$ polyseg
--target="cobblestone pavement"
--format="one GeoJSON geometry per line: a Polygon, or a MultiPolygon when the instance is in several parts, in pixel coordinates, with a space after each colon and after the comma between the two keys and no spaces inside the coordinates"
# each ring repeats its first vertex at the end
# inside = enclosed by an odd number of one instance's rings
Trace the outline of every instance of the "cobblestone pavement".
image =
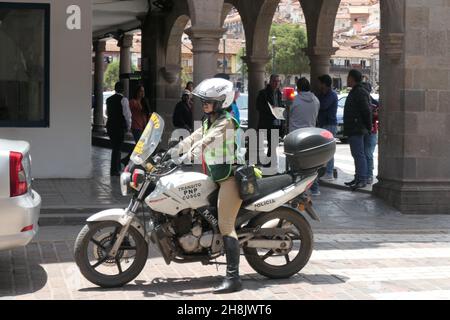
{"type": "MultiPolygon", "coordinates": [[[[255,273],[243,258],[241,264],[245,290],[236,294],[216,296],[211,293],[211,287],[218,283],[219,277],[224,274],[225,267],[205,266],[198,264],[179,265],[173,264],[168,266],[152,246],[147,264],[139,277],[123,288],[106,290],[96,287],[82,277],[73,261],[73,247],[75,238],[82,226],[52,226],[42,227],[36,239],[28,247],[0,252],[0,299],[238,299],[450,299],[450,216],[435,215],[431,216],[421,215],[405,216],[369,194],[322,188],[322,194],[314,199],[314,206],[321,219],[320,223],[310,221],[315,234],[315,250],[308,265],[296,276],[285,280],[269,280],[255,273]]],[[[105,149],[93,148],[94,178],[85,181],[69,180],[36,181],[35,185],[41,194],[45,194],[43,206],[56,216],[65,216],[67,212],[58,212],[60,204],[76,213],[79,207],[90,208],[84,215],[94,213],[96,207],[122,206],[128,202],[119,194],[116,181],[107,177],[109,154],[105,149]],[[54,202],[47,202],[53,194],[54,202]]]]}
{"type": "Polygon", "coordinates": [[[202,266],[198,263],[185,265],[172,264],[167,266],[152,246],[147,264],[140,276],[125,287],[118,289],[101,289],[90,283],[82,277],[73,261],[73,249],[74,239],[82,226],[68,226],[64,227],[43,227],[35,241],[26,247],[0,253],[0,299],[76,299],[91,300],[114,299],[223,299],[256,300],[341,299],[450,299],[450,233],[437,232],[413,233],[394,232],[388,233],[315,233],[315,250],[308,265],[298,274],[287,280],[269,280],[255,273],[243,258],[241,264],[245,290],[231,295],[213,295],[210,288],[219,282],[219,276],[224,273],[224,266],[220,266],[218,272],[215,266],[202,266]]]}

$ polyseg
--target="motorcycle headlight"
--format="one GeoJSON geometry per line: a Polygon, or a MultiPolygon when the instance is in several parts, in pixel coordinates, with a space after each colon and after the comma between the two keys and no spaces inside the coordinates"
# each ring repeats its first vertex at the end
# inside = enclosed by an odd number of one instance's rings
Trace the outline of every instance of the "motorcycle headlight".
{"type": "Polygon", "coordinates": [[[123,196],[127,196],[128,194],[128,190],[129,184],[131,180],[131,173],[129,172],[123,172],[120,177],[120,184],[121,192],[123,196]]]}

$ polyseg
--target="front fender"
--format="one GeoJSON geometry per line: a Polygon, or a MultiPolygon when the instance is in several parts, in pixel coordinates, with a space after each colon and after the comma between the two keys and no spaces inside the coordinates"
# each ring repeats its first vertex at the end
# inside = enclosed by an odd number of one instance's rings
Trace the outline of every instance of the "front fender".
{"type": "MultiPolygon", "coordinates": [[[[123,209],[111,209],[103,211],[102,211],[95,214],[88,218],[87,221],[89,223],[107,221],[112,221],[117,222],[123,226],[124,226],[124,220],[121,218],[125,215],[125,210],[123,209]]],[[[140,232],[143,237],[146,238],[146,237],[142,223],[135,217],[132,221],[131,226],[133,226],[136,230],[140,232]]]]}

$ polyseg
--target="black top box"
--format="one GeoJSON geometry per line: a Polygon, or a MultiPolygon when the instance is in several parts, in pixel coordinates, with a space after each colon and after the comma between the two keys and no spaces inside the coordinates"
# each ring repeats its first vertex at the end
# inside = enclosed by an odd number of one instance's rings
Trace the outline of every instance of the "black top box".
{"type": "Polygon", "coordinates": [[[284,148],[288,164],[291,172],[296,173],[305,173],[325,166],[334,156],[336,149],[336,143],[332,133],[326,130],[317,128],[306,128],[294,131],[287,136],[284,141],[284,148]]]}

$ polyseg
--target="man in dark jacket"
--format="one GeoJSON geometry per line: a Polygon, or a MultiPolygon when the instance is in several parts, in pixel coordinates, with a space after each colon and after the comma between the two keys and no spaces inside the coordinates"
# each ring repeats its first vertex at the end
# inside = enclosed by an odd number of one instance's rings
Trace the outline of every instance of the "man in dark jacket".
{"type": "Polygon", "coordinates": [[[271,75],[269,85],[264,89],[260,91],[257,97],[256,107],[258,111],[259,115],[258,130],[267,130],[268,150],[267,157],[271,159],[272,155],[273,149],[277,147],[279,141],[277,141],[276,145],[272,145],[272,130],[277,130],[280,132],[282,126],[281,121],[275,118],[272,113],[268,104],[272,105],[274,107],[282,107],[282,94],[280,88],[281,81],[279,75],[271,75]]]}
{"type": "Polygon", "coordinates": [[[372,117],[370,107],[370,97],[369,93],[362,84],[362,74],[357,70],[350,70],[348,77],[348,86],[352,88],[347,98],[344,110],[344,135],[349,137],[348,141],[349,141],[351,152],[355,162],[356,175],[354,181],[346,183],[353,190],[366,187],[367,183],[367,163],[364,148],[364,136],[371,132],[372,128],[372,117]]]}
{"type": "MultiPolygon", "coordinates": [[[[319,82],[319,86],[320,92],[318,96],[320,103],[320,108],[318,118],[318,126],[330,132],[336,137],[337,125],[337,120],[338,98],[336,92],[332,90],[332,78],[328,75],[323,75],[318,78],[319,82]]],[[[327,181],[333,181],[334,179],[333,175],[334,167],[334,157],[327,165],[326,170],[326,174],[320,179],[327,181]]]]}
{"type": "Polygon", "coordinates": [[[117,82],[115,85],[116,94],[106,100],[108,120],[106,125],[107,133],[110,138],[112,149],[110,173],[111,176],[119,176],[121,169],[121,147],[124,141],[125,135],[127,132],[131,130],[131,111],[130,111],[128,98],[123,96],[124,88],[122,82],[117,82]]]}
{"type": "Polygon", "coordinates": [[[176,129],[185,129],[192,133],[193,129],[193,119],[192,110],[190,104],[190,100],[191,98],[189,90],[184,90],[182,94],[182,98],[180,102],[178,102],[175,108],[173,115],[173,124],[176,129]]]}

